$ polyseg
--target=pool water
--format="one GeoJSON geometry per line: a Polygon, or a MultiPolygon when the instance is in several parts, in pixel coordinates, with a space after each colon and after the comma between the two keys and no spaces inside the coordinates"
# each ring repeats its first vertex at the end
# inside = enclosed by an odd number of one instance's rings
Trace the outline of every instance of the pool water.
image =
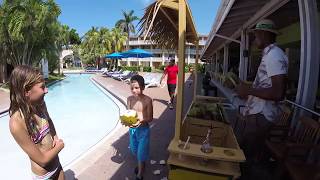
{"type": "MultiPolygon", "coordinates": [[[[61,151],[59,155],[62,166],[66,166],[98,142],[110,132],[117,124],[119,117],[119,108],[110,97],[111,95],[99,89],[90,79],[91,75],[87,74],[69,74],[66,79],[55,84],[49,87],[49,91],[45,98],[49,113],[54,123],[58,136],[65,142],[65,148],[61,151]]],[[[1,167],[0,179],[29,179],[31,173],[29,160],[27,156],[15,142],[10,133],[8,126],[9,116],[2,116],[0,119],[0,139],[1,137],[0,150],[1,154],[0,159],[0,169],[1,167]]]]}

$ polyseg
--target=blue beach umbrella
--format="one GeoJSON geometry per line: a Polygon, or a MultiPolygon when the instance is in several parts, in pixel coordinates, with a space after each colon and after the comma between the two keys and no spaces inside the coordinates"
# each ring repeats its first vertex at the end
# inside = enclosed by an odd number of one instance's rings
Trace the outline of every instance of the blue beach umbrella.
{"type": "Polygon", "coordinates": [[[120,59],[125,57],[121,54],[117,52],[115,52],[110,54],[109,54],[105,56],[106,58],[115,59],[120,59]]]}
{"type": "Polygon", "coordinates": [[[117,52],[113,52],[115,53],[112,53],[108,55],[104,56],[107,58],[109,58],[115,60],[115,61],[114,63],[117,68],[118,64],[118,59],[124,58],[125,57],[121,54],[117,52]]]}
{"type": "Polygon", "coordinates": [[[142,58],[153,57],[153,54],[150,52],[146,51],[142,49],[136,48],[137,49],[132,49],[122,53],[120,54],[123,55],[124,58],[133,57],[138,58],[142,58]]]}

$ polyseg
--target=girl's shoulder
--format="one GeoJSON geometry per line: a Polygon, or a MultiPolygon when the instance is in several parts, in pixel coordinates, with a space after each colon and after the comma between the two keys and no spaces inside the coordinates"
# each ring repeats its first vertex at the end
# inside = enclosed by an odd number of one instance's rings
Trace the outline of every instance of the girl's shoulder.
{"type": "Polygon", "coordinates": [[[11,132],[13,131],[17,131],[23,128],[24,129],[26,129],[26,127],[24,119],[19,111],[15,111],[15,112],[11,114],[9,122],[9,127],[11,132]]]}

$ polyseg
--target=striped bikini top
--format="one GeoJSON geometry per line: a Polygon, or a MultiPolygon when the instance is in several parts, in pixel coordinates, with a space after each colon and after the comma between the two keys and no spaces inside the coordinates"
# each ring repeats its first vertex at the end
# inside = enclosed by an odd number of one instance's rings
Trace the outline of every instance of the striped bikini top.
{"type": "MultiPolygon", "coordinates": [[[[41,118],[37,123],[33,122],[32,121],[31,127],[32,125],[32,133],[31,137],[32,141],[36,144],[40,143],[45,136],[49,133],[50,133],[50,129],[48,120],[44,118],[41,118]]],[[[24,117],[21,110],[20,111],[21,115],[24,119],[24,117]]]]}
{"type": "Polygon", "coordinates": [[[36,144],[40,143],[45,136],[49,133],[50,133],[50,129],[49,124],[47,120],[43,118],[41,118],[39,122],[38,120],[38,124],[32,123],[32,129],[33,133],[32,137],[31,137],[34,143],[36,144]]]}

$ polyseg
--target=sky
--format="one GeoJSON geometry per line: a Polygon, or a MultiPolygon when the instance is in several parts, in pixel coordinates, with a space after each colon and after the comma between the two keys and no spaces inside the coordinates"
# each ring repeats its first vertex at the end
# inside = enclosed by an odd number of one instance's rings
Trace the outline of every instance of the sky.
{"type": "MultiPolygon", "coordinates": [[[[118,20],[122,18],[122,10],[127,12],[134,9],[134,14],[139,17],[142,17],[144,13],[144,8],[155,0],[55,0],[61,9],[61,14],[59,17],[59,21],[63,24],[65,24],[72,28],[76,29],[80,36],[84,35],[92,26],[98,27],[102,27],[113,28],[115,24],[118,20]]],[[[220,0],[187,0],[192,12],[192,13],[197,30],[198,33],[203,34],[207,34],[210,32],[212,24],[214,23],[215,17],[220,4],[220,0]]],[[[134,23],[137,24],[138,20],[134,23]]]]}

